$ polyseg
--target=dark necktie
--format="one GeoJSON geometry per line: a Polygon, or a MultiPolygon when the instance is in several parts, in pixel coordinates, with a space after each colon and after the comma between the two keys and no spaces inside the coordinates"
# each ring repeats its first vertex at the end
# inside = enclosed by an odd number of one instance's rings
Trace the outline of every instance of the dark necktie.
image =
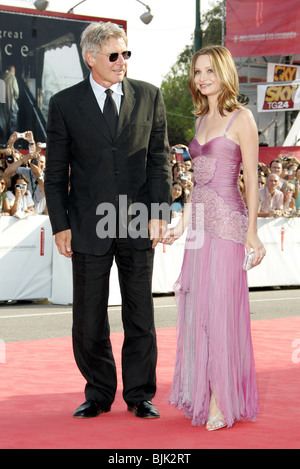
{"type": "Polygon", "coordinates": [[[108,89],[104,92],[106,93],[106,97],[103,110],[103,114],[104,116],[110,131],[112,137],[114,138],[116,133],[118,120],[118,114],[116,104],[112,97],[112,89],[108,89]]]}

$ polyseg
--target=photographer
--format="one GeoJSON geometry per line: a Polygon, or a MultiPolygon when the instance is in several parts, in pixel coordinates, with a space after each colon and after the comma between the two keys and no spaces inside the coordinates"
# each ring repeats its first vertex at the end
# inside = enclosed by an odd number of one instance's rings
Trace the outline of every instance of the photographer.
{"type": "MultiPolygon", "coordinates": [[[[42,148],[44,148],[46,144],[37,143],[36,146],[31,132],[25,132],[22,138],[28,140],[30,146],[28,155],[23,155],[20,160],[10,164],[5,171],[5,175],[7,178],[11,177],[16,173],[24,175],[28,179],[29,183],[28,187],[32,195],[34,202],[35,214],[47,214],[46,203],[44,188],[45,157],[41,152],[42,148]],[[22,167],[29,162],[30,167],[22,167]]],[[[15,135],[12,140],[15,138],[15,135]]]]}
{"type": "Polygon", "coordinates": [[[9,216],[10,214],[10,206],[6,191],[7,189],[7,183],[2,172],[0,172],[0,218],[3,216],[9,216]]]}
{"type": "Polygon", "coordinates": [[[173,182],[179,182],[179,175],[185,172],[185,166],[183,162],[178,162],[174,164],[172,168],[172,174],[173,182]]]}
{"type": "Polygon", "coordinates": [[[1,158],[3,162],[1,166],[2,166],[3,170],[4,170],[11,164],[21,159],[21,155],[17,150],[8,148],[4,148],[6,149],[0,149],[1,158]]]}
{"type": "Polygon", "coordinates": [[[172,217],[179,216],[182,214],[184,206],[184,200],[183,202],[184,195],[182,187],[177,181],[173,182],[172,191],[172,217]]]}
{"type": "Polygon", "coordinates": [[[13,163],[13,169],[8,169],[5,174],[8,182],[8,188],[10,185],[9,181],[11,177],[16,171],[14,168],[18,168],[22,163],[23,165],[22,155],[19,151],[14,148],[14,144],[18,139],[23,138],[28,141],[29,145],[29,152],[35,151],[35,143],[33,139],[33,135],[31,131],[21,134],[17,132],[13,132],[10,137],[6,148],[0,149],[1,159],[4,160],[4,164],[1,165],[5,169],[9,168],[13,163]],[[19,163],[15,166],[14,163],[19,163]]]}
{"type": "Polygon", "coordinates": [[[18,174],[16,174],[11,178],[12,185],[11,190],[7,192],[7,196],[9,200],[11,209],[11,215],[15,215],[17,211],[18,212],[22,212],[30,215],[34,215],[34,205],[31,194],[28,188],[29,181],[26,177],[18,174]]]}
{"type": "Polygon", "coordinates": [[[190,171],[186,171],[188,172],[180,173],[178,176],[181,187],[182,185],[183,190],[187,196],[187,199],[189,195],[193,186],[193,175],[190,171]]]}

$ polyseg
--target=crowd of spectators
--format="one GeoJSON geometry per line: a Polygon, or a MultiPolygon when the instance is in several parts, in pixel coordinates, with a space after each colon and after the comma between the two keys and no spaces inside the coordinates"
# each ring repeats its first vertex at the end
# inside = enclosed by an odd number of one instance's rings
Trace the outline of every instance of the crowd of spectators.
{"type": "MultiPolygon", "coordinates": [[[[46,163],[46,159],[44,154],[45,144],[41,143],[36,143],[32,132],[28,131],[23,133],[13,132],[6,147],[0,150],[0,216],[14,216],[22,218],[32,215],[47,214],[47,209],[44,188],[44,174],[46,163]],[[28,151],[21,152],[15,149],[15,142],[21,138],[28,142],[28,151]]],[[[280,156],[267,165],[259,162],[258,170],[259,207],[257,217],[281,217],[300,216],[300,195],[299,191],[300,177],[300,162],[294,157],[289,158],[280,156]]],[[[180,216],[189,197],[194,181],[193,164],[186,146],[179,144],[172,147],[170,157],[173,181],[172,194],[172,217],[180,216]]],[[[243,172],[241,168],[239,181],[240,191],[247,206],[246,195],[243,178],[243,172]]]]}
{"type": "Polygon", "coordinates": [[[21,219],[33,215],[47,214],[47,209],[44,188],[44,175],[46,160],[43,151],[46,145],[45,143],[35,142],[33,132],[29,131],[22,133],[15,131],[10,137],[6,148],[0,148],[0,216],[14,216],[21,219]],[[28,150],[21,152],[15,148],[15,142],[20,139],[25,140],[28,144],[28,150]]]}
{"type": "Polygon", "coordinates": [[[187,201],[194,183],[194,178],[192,161],[190,157],[188,152],[188,148],[183,145],[179,144],[172,147],[170,155],[170,160],[172,171],[173,186],[172,187],[172,217],[181,216],[184,206],[187,201]]]}
{"type": "Polygon", "coordinates": [[[300,195],[299,191],[300,175],[300,162],[295,158],[281,157],[279,156],[267,165],[260,163],[258,167],[259,187],[259,204],[258,217],[291,217],[300,216],[300,195]]]}
{"type": "MultiPolygon", "coordinates": [[[[291,217],[300,216],[300,195],[299,191],[300,177],[300,162],[294,157],[289,158],[280,156],[267,165],[263,163],[259,163],[258,168],[258,180],[259,200],[258,217],[291,217]]],[[[170,157],[173,179],[173,193],[172,216],[175,217],[182,214],[184,205],[188,198],[194,181],[193,164],[188,152],[188,148],[183,145],[176,145],[171,149],[170,157]]],[[[243,177],[243,169],[241,168],[239,183],[240,191],[247,206],[246,194],[243,177]]]]}

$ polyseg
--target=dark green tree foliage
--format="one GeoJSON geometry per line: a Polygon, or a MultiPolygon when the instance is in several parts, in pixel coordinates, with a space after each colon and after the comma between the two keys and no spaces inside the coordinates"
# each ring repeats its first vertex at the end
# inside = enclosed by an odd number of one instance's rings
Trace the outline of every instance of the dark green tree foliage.
{"type": "MultiPolygon", "coordinates": [[[[191,59],[194,52],[193,36],[190,44],[185,46],[184,50],[180,53],[176,62],[171,69],[162,82],[161,88],[164,98],[167,114],[169,142],[171,146],[179,143],[188,145],[194,135],[194,118],[192,113],[193,105],[191,96],[188,87],[191,59]]],[[[201,19],[202,39],[203,46],[210,44],[221,44],[222,38],[222,2],[218,1],[201,19]]]]}
{"type": "Polygon", "coordinates": [[[203,17],[202,22],[203,27],[202,32],[202,40],[203,46],[212,45],[222,45],[222,17],[223,13],[222,6],[222,1],[217,1],[214,5],[203,17]]]}

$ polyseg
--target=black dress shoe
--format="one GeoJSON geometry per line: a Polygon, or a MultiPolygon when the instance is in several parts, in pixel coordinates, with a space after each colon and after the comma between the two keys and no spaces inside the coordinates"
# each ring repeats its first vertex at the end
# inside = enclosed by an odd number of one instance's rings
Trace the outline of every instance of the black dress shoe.
{"type": "Polygon", "coordinates": [[[106,413],[110,411],[112,407],[108,406],[104,406],[98,402],[93,400],[89,400],[85,402],[74,411],[73,417],[78,418],[90,418],[95,417],[101,414],[102,413],[106,413]]]}
{"type": "Polygon", "coordinates": [[[135,414],[135,416],[142,418],[145,418],[152,419],[161,417],[157,409],[152,403],[153,402],[149,401],[144,400],[146,401],[141,401],[136,404],[132,406],[128,405],[128,411],[135,414]]]}

